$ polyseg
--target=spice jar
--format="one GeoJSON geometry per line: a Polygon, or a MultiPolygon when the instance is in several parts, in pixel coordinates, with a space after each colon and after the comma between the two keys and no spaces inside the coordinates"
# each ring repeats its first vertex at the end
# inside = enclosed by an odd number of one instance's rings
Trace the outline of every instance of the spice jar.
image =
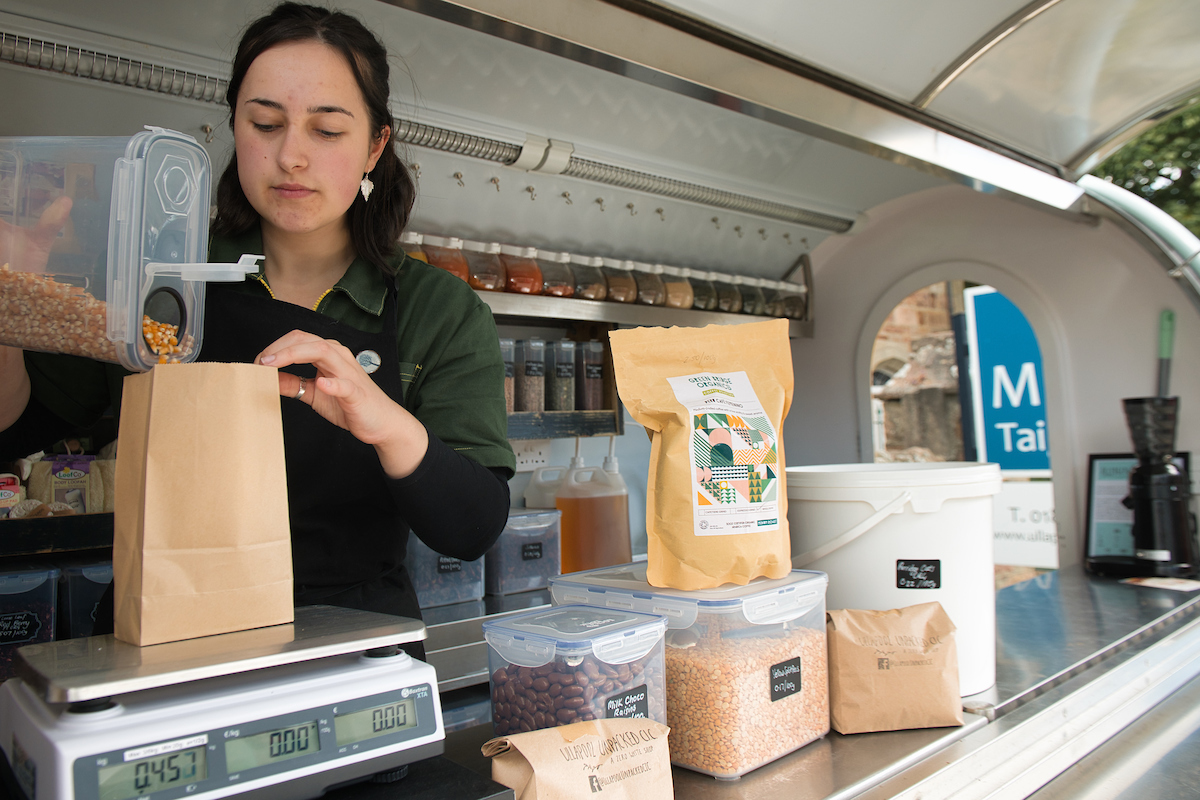
{"type": "Polygon", "coordinates": [[[688,279],[694,294],[693,308],[699,310],[710,311],[717,309],[717,298],[716,291],[709,277],[709,273],[701,270],[689,270],[688,279]]]}
{"type": "Polygon", "coordinates": [[[545,408],[545,341],[538,339],[518,340],[515,344],[517,353],[515,381],[515,410],[519,412],[542,412],[545,408]]]}
{"type": "Polygon", "coordinates": [[[506,406],[506,412],[510,414],[515,411],[515,343],[513,339],[502,337],[499,341],[501,353],[505,368],[504,391],[506,406]]]}
{"type": "Polygon", "coordinates": [[[782,316],[791,319],[804,319],[807,311],[807,287],[801,286],[783,281],[779,281],[780,301],[782,305],[782,316]]]}
{"type": "Polygon", "coordinates": [[[632,263],[616,259],[604,258],[602,262],[602,271],[607,281],[607,299],[612,302],[633,303],[637,298],[637,285],[632,273],[632,263]]]}
{"type": "Polygon", "coordinates": [[[547,356],[546,381],[546,409],[558,411],[575,411],[575,341],[563,339],[549,344],[547,356]]]}
{"type": "Polygon", "coordinates": [[[468,266],[468,282],[472,288],[489,291],[505,291],[505,268],[500,259],[501,246],[497,243],[487,243],[464,240],[462,245],[468,266]]]}
{"type": "Polygon", "coordinates": [[[637,287],[637,302],[646,305],[660,306],[665,304],[665,289],[661,275],[661,266],[656,273],[654,266],[640,262],[630,262],[632,266],[632,271],[637,287]]]}
{"type": "Polygon", "coordinates": [[[735,285],[739,290],[742,297],[742,314],[761,315],[765,314],[765,299],[760,286],[761,282],[759,279],[750,277],[735,277],[735,285]]]}
{"type": "Polygon", "coordinates": [[[463,240],[452,237],[438,237],[426,235],[422,237],[421,249],[430,264],[453,274],[467,282],[469,277],[469,268],[463,249],[463,240]]]}
{"type": "Polygon", "coordinates": [[[596,300],[605,300],[607,296],[607,285],[605,277],[601,269],[602,259],[598,258],[572,254],[570,258],[571,269],[574,277],[574,296],[579,299],[596,300]]]}
{"type": "Polygon", "coordinates": [[[542,275],[542,294],[561,297],[572,297],[575,292],[574,278],[569,264],[571,257],[569,253],[544,250],[538,250],[535,259],[542,275]]]}
{"type": "Polygon", "coordinates": [[[602,410],[604,406],[603,383],[605,358],[603,345],[599,340],[578,343],[576,347],[576,410],[602,410]]]}
{"type": "Polygon", "coordinates": [[[409,231],[405,231],[401,236],[399,241],[403,252],[407,255],[415,259],[428,263],[428,259],[422,249],[423,236],[419,233],[409,231]]]}
{"type": "Polygon", "coordinates": [[[710,272],[708,277],[712,280],[717,296],[717,310],[728,313],[737,313],[741,311],[742,305],[741,295],[737,288],[733,285],[731,276],[722,273],[710,272]]]}
{"type": "Polygon", "coordinates": [[[689,270],[668,266],[657,265],[661,267],[665,293],[665,305],[672,308],[691,309],[694,303],[694,292],[686,276],[689,270]]]}
{"type": "Polygon", "coordinates": [[[523,248],[510,245],[501,245],[500,250],[500,259],[506,271],[505,291],[516,293],[533,294],[541,294],[543,282],[541,271],[535,259],[537,250],[530,247],[523,248]]]}

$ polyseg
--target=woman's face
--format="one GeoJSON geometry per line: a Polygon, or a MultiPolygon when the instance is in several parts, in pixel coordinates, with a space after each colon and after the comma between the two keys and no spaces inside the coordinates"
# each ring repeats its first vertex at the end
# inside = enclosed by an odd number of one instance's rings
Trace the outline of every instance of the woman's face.
{"type": "Polygon", "coordinates": [[[358,191],[363,174],[372,170],[387,140],[374,135],[365,101],[349,66],[339,52],[320,42],[307,41],[277,45],[259,55],[251,64],[240,87],[234,117],[234,137],[240,183],[250,203],[260,215],[264,226],[288,233],[310,233],[325,230],[346,232],[345,216],[358,191]]]}

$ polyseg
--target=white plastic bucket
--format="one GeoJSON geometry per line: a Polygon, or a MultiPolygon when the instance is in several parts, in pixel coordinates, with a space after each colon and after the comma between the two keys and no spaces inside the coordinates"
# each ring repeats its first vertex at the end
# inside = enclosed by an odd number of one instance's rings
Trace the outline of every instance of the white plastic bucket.
{"type": "Polygon", "coordinates": [[[888,610],[931,601],[939,601],[955,625],[961,695],[980,693],[995,684],[995,616],[992,497],[1002,489],[998,464],[952,463],[846,464],[787,468],[788,516],[794,567],[824,571],[829,575],[827,608],[888,610]]]}

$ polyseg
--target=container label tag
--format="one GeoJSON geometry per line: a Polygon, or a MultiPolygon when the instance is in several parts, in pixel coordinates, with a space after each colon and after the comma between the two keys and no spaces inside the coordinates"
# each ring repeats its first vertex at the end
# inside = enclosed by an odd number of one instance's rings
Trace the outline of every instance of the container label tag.
{"type": "Polygon", "coordinates": [[[543,557],[542,542],[535,542],[533,543],[527,543],[522,545],[521,554],[522,560],[537,560],[543,557]]]}
{"type": "Polygon", "coordinates": [[[777,456],[777,432],[763,408],[746,373],[740,371],[729,373],[704,373],[668,378],[676,398],[690,412],[693,434],[689,443],[694,533],[698,536],[743,534],[778,530],[780,479],[782,475],[777,456]]]}
{"type": "Polygon", "coordinates": [[[38,614],[31,611],[24,611],[0,615],[0,644],[9,645],[34,641],[40,632],[41,624],[38,614]]]}
{"type": "Polygon", "coordinates": [[[896,589],[941,589],[941,560],[897,560],[896,565],[896,589]]]}
{"type": "Polygon", "coordinates": [[[438,556],[437,567],[437,573],[441,574],[458,572],[462,572],[462,561],[456,558],[442,556],[438,556]]]}
{"type": "Polygon", "coordinates": [[[802,688],[802,676],[801,657],[796,657],[787,661],[772,665],[770,669],[770,693],[771,701],[775,702],[789,696],[799,693],[802,688]]]}
{"type": "Polygon", "coordinates": [[[648,718],[648,695],[646,685],[644,684],[622,693],[607,697],[605,703],[605,718],[648,718]]]}

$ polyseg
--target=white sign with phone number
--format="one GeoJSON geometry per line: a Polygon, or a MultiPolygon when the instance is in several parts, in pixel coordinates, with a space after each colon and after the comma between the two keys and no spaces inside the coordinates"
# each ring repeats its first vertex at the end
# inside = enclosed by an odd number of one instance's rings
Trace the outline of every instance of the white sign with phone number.
{"type": "Polygon", "coordinates": [[[1058,539],[1054,513],[1053,484],[1049,481],[1004,480],[1000,493],[993,498],[994,547],[996,564],[1001,565],[1056,569],[1058,565],[1058,539]]]}

